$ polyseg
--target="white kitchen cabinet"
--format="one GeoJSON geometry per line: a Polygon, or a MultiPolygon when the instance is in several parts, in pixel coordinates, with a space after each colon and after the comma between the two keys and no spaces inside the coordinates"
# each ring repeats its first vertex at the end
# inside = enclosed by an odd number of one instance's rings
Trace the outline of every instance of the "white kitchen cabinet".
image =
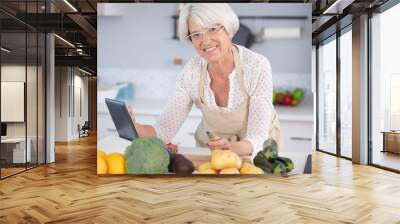
{"type": "MultiPolygon", "coordinates": [[[[299,107],[281,107],[277,106],[276,109],[280,123],[283,140],[283,146],[282,151],[297,152],[311,152],[314,145],[314,127],[313,104],[311,100],[303,102],[299,107]]],[[[187,118],[171,142],[177,144],[181,147],[196,147],[194,136],[197,127],[200,122],[202,117],[201,113],[197,108],[193,107],[187,118]]],[[[165,102],[160,100],[159,101],[143,100],[136,100],[133,105],[136,121],[139,123],[152,125],[156,123],[158,116],[162,113],[165,102]]],[[[101,104],[98,116],[98,132],[99,140],[109,135],[117,135],[115,127],[105,106],[101,107],[101,104]]]]}
{"type": "Polygon", "coordinates": [[[195,147],[196,145],[194,137],[194,134],[198,125],[201,121],[201,117],[193,116],[189,116],[181,127],[180,129],[176,135],[173,140],[173,143],[177,144],[181,147],[195,147]]]}
{"type": "Polygon", "coordinates": [[[113,122],[109,113],[98,113],[97,116],[97,138],[100,139],[112,134],[116,134],[117,133],[113,122]]]}
{"type": "Polygon", "coordinates": [[[283,139],[283,149],[281,149],[285,151],[304,152],[310,152],[311,154],[312,149],[314,128],[313,121],[307,121],[285,120],[280,120],[281,132],[283,139]]]}
{"type": "MultiPolygon", "coordinates": [[[[195,147],[195,143],[194,134],[197,127],[201,120],[201,117],[195,116],[188,116],[187,118],[175,136],[172,141],[172,143],[179,145],[179,147],[195,147]]],[[[137,114],[136,117],[136,121],[139,123],[147,124],[151,124],[151,125],[155,124],[157,120],[159,115],[151,114],[137,114]]]]}
{"type": "MultiPolygon", "coordinates": [[[[97,135],[98,139],[100,139],[110,135],[117,135],[117,132],[115,126],[109,113],[98,113],[97,123],[98,125],[97,135]]],[[[136,122],[143,124],[151,124],[149,125],[155,124],[157,117],[157,115],[138,114],[135,116],[136,122]]]]}
{"type": "MultiPolygon", "coordinates": [[[[312,152],[313,138],[314,128],[313,121],[305,120],[287,120],[283,119],[280,120],[281,130],[283,139],[283,149],[281,149],[285,151],[302,152],[312,152]]],[[[201,121],[201,117],[193,116],[189,116],[185,122],[182,126],[173,140],[173,143],[177,144],[181,147],[194,147],[197,145],[195,143],[194,134],[198,125],[201,121]]]]}
{"type": "MultiPolygon", "coordinates": [[[[184,147],[195,147],[194,133],[197,127],[201,120],[201,117],[195,116],[189,116],[179,130],[172,141],[172,143],[177,144],[184,147]]],[[[98,139],[100,139],[110,135],[116,135],[117,133],[114,125],[109,114],[103,113],[104,114],[98,113],[98,139]]],[[[155,114],[149,114],[139,113],[135,115],[136,122],[143,124],[155,125],[159,115],[155,114]]]]}

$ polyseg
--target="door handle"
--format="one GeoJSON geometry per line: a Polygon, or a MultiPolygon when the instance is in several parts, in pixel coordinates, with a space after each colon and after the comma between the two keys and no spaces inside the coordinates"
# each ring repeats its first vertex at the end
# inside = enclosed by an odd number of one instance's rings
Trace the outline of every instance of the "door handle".
{"type": "Polygon", "coordinates": [[[312,139],[311,138],[299,137],[290,137],[291,140],[306,141],[311,141],[312,139]]]}

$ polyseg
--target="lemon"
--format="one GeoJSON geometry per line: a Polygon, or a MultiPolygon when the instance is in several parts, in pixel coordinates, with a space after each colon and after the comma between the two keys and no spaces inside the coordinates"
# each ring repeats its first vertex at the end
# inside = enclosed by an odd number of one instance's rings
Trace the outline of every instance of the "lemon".
{"type": "Polygon", "coordinates": [[[111,174],[126,174],[125,157],[120,153],[115,152],[108,155],[107,158],[108,173],[111,174]]]}
{"type": "Polygon", "coordinates": [[[107,174],[107,163],[104,157],[98,156],[97,159],[97,174],[107,174]]]}
{"type": "Polygon", "coordinates": [[[106,158],[107,154],[103,151],[101,150],[97,150],[97,157],[101,157],[106,158]]]}

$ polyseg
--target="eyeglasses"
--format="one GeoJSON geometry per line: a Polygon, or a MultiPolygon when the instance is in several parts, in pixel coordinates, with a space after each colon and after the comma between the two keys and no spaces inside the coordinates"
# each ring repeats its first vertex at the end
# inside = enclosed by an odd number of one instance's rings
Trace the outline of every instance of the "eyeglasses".
{"type": "Polygon", "coordinates": [[[192,41],[197,41],[202,40],[205,34],[209,35],[210,36],[217,34],[218,32],[224,28],[222,25],[213,25],[215,26],[211,26],[207,28],[206,27],[206,31],[199,32],[195,32],[188,35],[186,36],[192,41]]]}

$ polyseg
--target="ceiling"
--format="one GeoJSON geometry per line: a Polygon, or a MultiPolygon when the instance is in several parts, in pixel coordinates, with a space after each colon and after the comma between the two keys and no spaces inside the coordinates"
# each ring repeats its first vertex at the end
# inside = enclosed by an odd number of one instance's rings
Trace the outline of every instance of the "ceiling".
{"type": "MultiPolygon", "coordinates": [[[[95,73],[97,65],[96,61],[97,53],[97,16],[96,7],[97,3],[132,2],[140,2],[131,0],[47,0],[47,7],[46,0],[0,0],[0,22],[1,26],[3,43],[9,43],[9,47],[14,48],[16,52],[23,53],[25,41],[24,34],[26,28],[31,31],[48,32],[55,32],[60,38],[55,38],[56,51],[56,65],[60,65],[79,66],[87,68],[95,73]],[[67,43],[61,39],[67,40],[70,44],[67,43]]],[[[327,31],[339,20],[345,17],[355,16],[361,12],[375,8],[388,0],[339,0],[337,5],[334,0],[291,0],[285,1],[281,0],[255,1],[250,2],[291,3],[312,3],[313,17],[312,16],[313,36],[313,41],[328,35],[327,31]]],[[[29,43],[27,49],[28,53],[33,52],[36,47],[35,43],[29,43]]],[[[167,1],[157,1],[139,1],[142,2],[168,2],[167,1]]]]}
{"type": "Polygon", "coordinates": [[[70,6],[64,0],[47,0],[47,6],[46,1],[28,0],[0,0],[0,21],[2,33],[2,45],[13,50],[7,54],[2,53],[2,59],[16,62],[23,59],[26,54],[28,58],[33,58],[37,50],[44,46],[36,43],[36,33],[52,32],[56,33],[55,42],[56,66],[78,66],[95,74],[97,65],[96,60],[97,54],[96,50],[97,40],[97,35],[96,31],[97,23],[97,18],[96,6],[99,1],[93,0],[69,0],[70,6]],[[29,31],[26,39],[25,37],[25,31],[29,31]],[[62,40],[68,40],[69,44],[62,40]],[[28,34],[32,32],[35,34],[28,34]],[[51,9],[52,13],[49,13],[51,9]]]}

